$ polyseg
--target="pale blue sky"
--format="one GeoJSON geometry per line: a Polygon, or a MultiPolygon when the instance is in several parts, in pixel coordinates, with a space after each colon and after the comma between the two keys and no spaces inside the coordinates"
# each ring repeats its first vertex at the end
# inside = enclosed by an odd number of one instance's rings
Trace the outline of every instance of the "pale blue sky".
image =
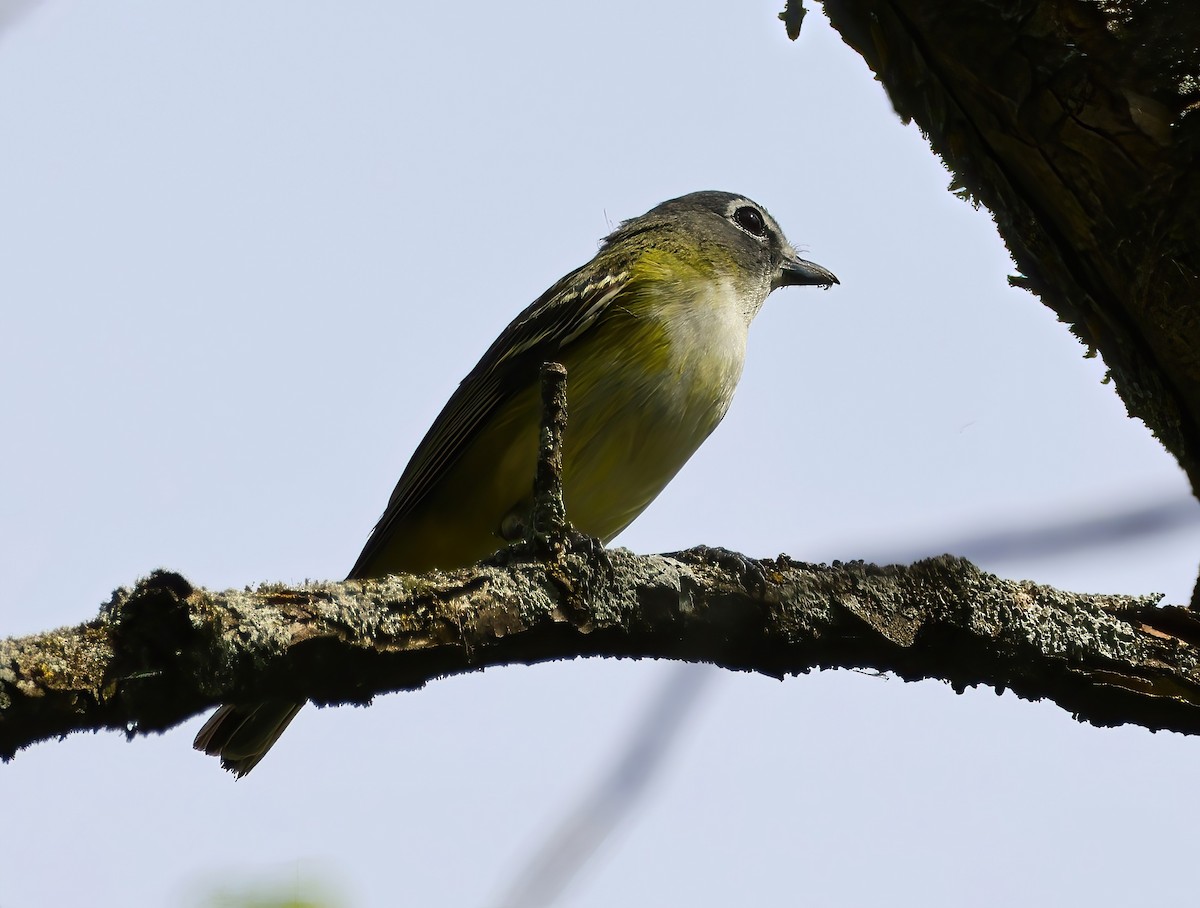
{"type": "MultiPolygon", "coordinates": [[[[755,323],[744,380],[727,421],[620,543],[642,552],[704,544],[822,561],[1188,492],[1180,472],[1048,310],[1004,281],[1013,269],[989,218],[945,192],[950,178],[814,7],[798,43],[787,42],[773,2],[497,4],[95,2],[46,0],[0,36],[0,419],[6,427],[0,504],[1,633],[24,633],[88,619],[112,589],[162,565],[210,588],[342,576],[354,560],[409,454],[455,385],[507,321],[562,273],[586,260],[613,224],[680,193],[708,188],[745,192],[768,207],[804,254],[840,275],[840,288],[778,292],[755,323]]],[[[828,673],[784,681],[721,673],[680,738],[663,779],[562,904],[1104,905],[1173,900],[1194,888],[1190,826],[1200,801],[1189,786],[1200,744],[1175,735],[1081,727],[1055,706],[851,673],[828,673]]],[[[190,747],[200,717],[164,736],[129,743],[112,733],[41,744],[0,769],[0,905],[188,906],[221,886],[320,882],[352,906],[487,905],[618,749],[671,666],[592,661],[492,671],[381,699],[371,709],[306,710],[261,767],[239,784],[190,747]]],[[[1190,595],[1200,538],[1197,531],[1064,560],[984,566],[1079,590],[1190,595]]]]}

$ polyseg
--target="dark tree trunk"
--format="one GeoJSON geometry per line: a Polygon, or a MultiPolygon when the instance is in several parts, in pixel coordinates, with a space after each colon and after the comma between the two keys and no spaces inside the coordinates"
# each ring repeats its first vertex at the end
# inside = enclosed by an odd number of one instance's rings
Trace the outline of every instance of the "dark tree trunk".
{"type": "Polygon", "coordinates": [[[1200,489],[1200,135],[1200,4],[1193,0],[826,0],[824,7],[833,24],[878,75],[902,119],[915,121],[955,176],[955,190],[989,209],[1022,275],[1014,280],[1037,294],[1082,341],[1100,353],[1129,412],[1144,421],[1184,468],[1195,491],[1200,489]]]}

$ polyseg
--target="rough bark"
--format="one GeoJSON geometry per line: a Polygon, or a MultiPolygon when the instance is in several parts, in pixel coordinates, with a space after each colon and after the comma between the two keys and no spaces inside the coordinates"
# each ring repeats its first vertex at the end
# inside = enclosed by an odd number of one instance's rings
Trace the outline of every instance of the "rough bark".
{"type": "Polygon", "coordinates": [[[1143,420],[1177,459],[1200,490],[1200,132],[1200,4],[1186,0],[824,0],[831,22],[877,74],[902,118],[915,121],[955,176],[954,189],[989,208],[1023,276],[1014,280],[1038,294],[1084,342],[1102,354],[1116,388],[1131,413],[1143,420]]]}
{"type": "Polygon", "coordinates": [[[518,561],[443,574],[221,592],[194,589],[180,576],[160,571],[131,590],[118,590],[93,622],[0,643],[0,757],[10,759],[22,746],[75,731],[109,728],[133,735],[164,730],[215,704],[277,697],[323,703],[366,702],[379,692],[417,689],[432,679],[500,664],[531,663],[582,656],[661,657],[704,662],[781,677],[829,666],[889,671],[905,679],[944,678],[958,690],[982,684],[1056,702],[1082,719],[1101,725],[1128,724],[1200,733],[1200,619],[1187,609],[1155,607],[1155,597],[1075,595],[1035,584],[1002,580],[948,555],[906,567],[877,567],[860,563],[814,566],[781,560],[756,562],[719,550],[700,549],[669,556],[638,556],[619,549],[607,554],[582,547],[547,562],[518,561]]]}

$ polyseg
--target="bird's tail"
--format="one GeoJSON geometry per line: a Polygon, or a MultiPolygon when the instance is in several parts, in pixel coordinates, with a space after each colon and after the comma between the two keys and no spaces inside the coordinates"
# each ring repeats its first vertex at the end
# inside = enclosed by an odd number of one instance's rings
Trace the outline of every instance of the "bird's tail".
{"type": "Polygon", "coordinates": [[[209,719],[201,729],[194,740],[194,748],[221,758],[222,766],[241,777],[255,767],[286,728],[304,704],[290,701],[271,700],[249,705],[222,705],[209,719]]]}

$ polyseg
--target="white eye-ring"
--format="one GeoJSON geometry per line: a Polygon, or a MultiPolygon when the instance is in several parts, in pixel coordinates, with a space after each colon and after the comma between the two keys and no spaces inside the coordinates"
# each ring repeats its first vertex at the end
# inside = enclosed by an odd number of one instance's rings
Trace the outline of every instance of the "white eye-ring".
{"type": "Polygon", "coordinates": [[[768,231],[764,215],[755,207],[748,205],[744,205],[737,208],[732,214],[732,219],[738,227],[755,237],[764,237],[768,231]]]}

